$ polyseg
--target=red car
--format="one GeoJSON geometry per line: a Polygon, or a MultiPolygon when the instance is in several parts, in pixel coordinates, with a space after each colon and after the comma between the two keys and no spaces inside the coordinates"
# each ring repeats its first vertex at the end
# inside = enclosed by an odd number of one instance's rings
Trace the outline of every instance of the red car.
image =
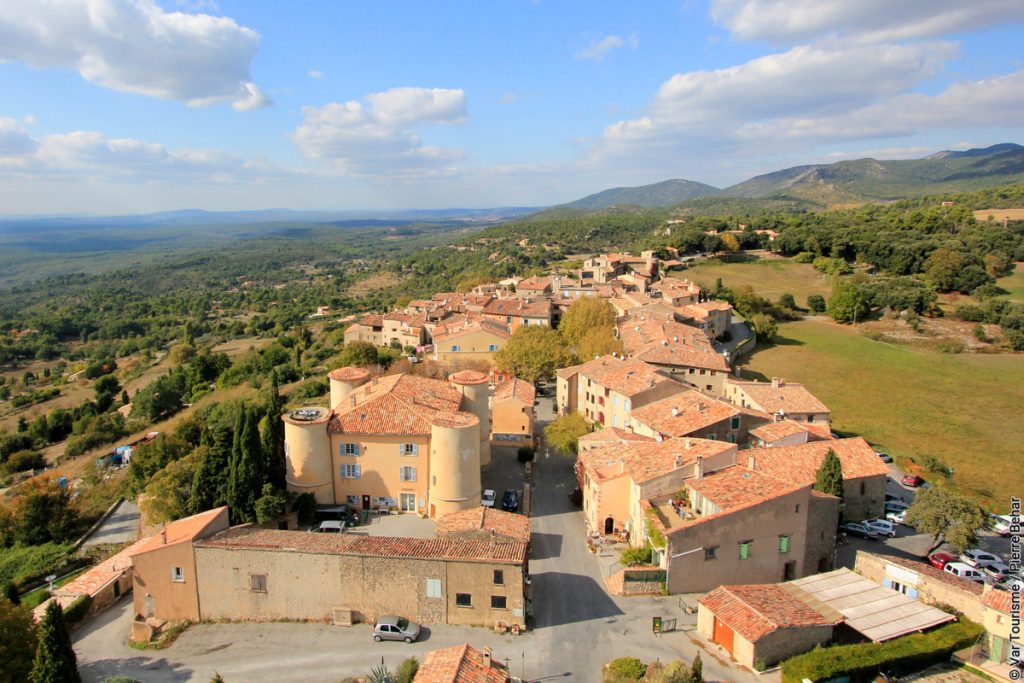
{"type": "Polygon", "coordinates": [[[929,563],[934,567],[940,570],[944,568],[947,563],[957,561],[957,557],[947,553],[936,553],[928,557],[929,563]]]}
{"type": "Polygon", "coordinates": [[[924,484],[924,479],[917,475],[909,474],[903,476],[900,481],[904,486],[913,487],[918,487],[924,484]]]}

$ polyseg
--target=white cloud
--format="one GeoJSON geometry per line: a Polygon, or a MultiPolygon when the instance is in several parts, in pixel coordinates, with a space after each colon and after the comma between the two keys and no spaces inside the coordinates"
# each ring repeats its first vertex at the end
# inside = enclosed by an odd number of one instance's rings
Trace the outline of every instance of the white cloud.
{"type": "Polygon", "coordinates": [[[312,69],[307,72],[307,77],[314,79],[323,79],[323,74],[320,70],[312,69]]]}
{"type": "Polygon", "coordinates": [[[1018,0],[921,0],[745,0],[713,0],[710,11],[712,18],[742,40],[765,40],[777,43],[792,43],[826,35],[834,35],[856,41],[875,42],[924,38],[980,29],[1024,20],[1024,4],[1018,0]]]}
{"type": "Polygon", "coordinates": [[[289,136],[307,158],[330,160],[340,169],[354,173],[423,172],[438,168],[462,155],[456,150],[425,146],[411,127],[421,123],[460,124],[467,121],[465,92],[459,89],[396,88],[383,92],[369,94],[364,99],[366,104],[356,101],[328,104],[322,107],[303,107],[304,122],[289,136]]]}
{"type": "Polygon", "coordinates": [[[0,3],[0,61],[18,61],[34,68],[72,68],[91,83],[115,90],[183,101],[195,106],[232,101],[238,110],[248,110],[271,103],[252,82],[249,67],[259,45],[259,34],[224,17],[164,11],[152,0],[26,0],[0,3]]]}
{"type": "Polygon", "coordinates": [[[0,165],[6,164],[16,164],[21,157],[35,150],[36,144],[27,131],[15,118],[0,117],[0,165]]]}
{"type": "Polygon", "coordinates": [[[624,47],[628,44],[634,50],[638,45],[638,38],[634,35],[630,36],[627,40],[618,35],[612,34],[598,39],[594,39],[587,47],[580,50],[575,53],[576,59],[583,60],[591,60],[598,61],[602,60],[613,50],[624,47]]]}

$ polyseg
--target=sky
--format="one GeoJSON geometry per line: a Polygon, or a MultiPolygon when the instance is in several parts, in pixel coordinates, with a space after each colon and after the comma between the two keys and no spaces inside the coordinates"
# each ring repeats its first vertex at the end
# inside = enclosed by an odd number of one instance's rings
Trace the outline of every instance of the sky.
{"type": "Polygon", "coordinates": [[[937,151],[1024,141],[1024,3],[1019,0],[681,0],[670,2],[507,0],[429,3],[315,0],[7,0],[0,2],[0,215],[88,213],[108,215],[194,208],[211,210],[472,208],[557,205],[603,189],[683,178],[722,187],[783,167],[853,158],[918,158],[937,151]]]}

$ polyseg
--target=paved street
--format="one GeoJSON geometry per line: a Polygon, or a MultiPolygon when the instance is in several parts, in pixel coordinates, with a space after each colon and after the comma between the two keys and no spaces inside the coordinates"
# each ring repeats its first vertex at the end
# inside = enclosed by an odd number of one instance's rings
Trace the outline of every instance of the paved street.
{"type": "Polygon", "coordinates": [[[87,546],[111,543],[119,543],[132,542],[138,539],[140,518],[140,511],[134,502],[124,499],[104,522],[82,545],[87,546]]]}
{"type": "MultiPolygon", "coordinates": [[[[586,549],[583,516],[569,504],[568,495],[574,485],[571,459],[553,454],[546,458],[543,446],[534,467],[533,546],[530,564],[534,592],[535,618],[532,630],[521,636],[498,635],[485,628],[434,625],[418,643],[372,643],[369,626],[337,627],[320,624],[271,623],[265,624],[201,624],[188,629],[168,650],[139,652],[126,646],[132,611],[129,597],[74,635],[84,681],[97,681],[114,674],[129,675],[146,682],[208,681],[216,670],[228,681],[286,681],[335,682],[346,676],[364,675],[382,660],[393,670],[407,655],[421,658],[430,650],[468,642],[477,648],[491,646],[497,659],[508,662],[514,675],[533,681],[560,678],[588,683],[600,680],[601,665],[619,656],[635,656],[646,661],[690,660],[700,652],[707,681],[778,681],[778,674],[758,676],[731,667],[728,656],[716,646],[703,644],[695,632],[695,615],[684,614],[680,597],[610,598],[604,590],[597,558],[586,549]],[[677,618],[677,631],[655,636],[651,630],[652,617],[677,618]]],[[[522,488],[526,480],[513,449],[496,449],[492,464],[483,470],[484,486],[501,492],[506,488],[522,488]]],[[[410,517],[377,520],[369,528],[378,533],[396,523],[421,522],[410,517]]],[[[539,429],[550,417],[554,400],[543,396],[538,407],[539,429]]]]}

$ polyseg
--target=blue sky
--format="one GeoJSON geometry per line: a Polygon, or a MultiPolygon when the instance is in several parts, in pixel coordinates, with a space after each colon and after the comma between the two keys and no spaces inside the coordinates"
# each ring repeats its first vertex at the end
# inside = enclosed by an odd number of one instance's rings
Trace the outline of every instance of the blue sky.
{"type": "Polygon", "coordinates": [[[715,0],[660,3],[513,1],[442,3],[230,0],[20,0],[0,5],[0,214],[119,213],[181,209],[346,209],[535,206],[564,202],[605,188],[685,177],[721,187],[786,166],[859,157],[912,158],[936,151],[1020,140],[1024,116],[1024,4],[1018,0],[715,0]]]}

